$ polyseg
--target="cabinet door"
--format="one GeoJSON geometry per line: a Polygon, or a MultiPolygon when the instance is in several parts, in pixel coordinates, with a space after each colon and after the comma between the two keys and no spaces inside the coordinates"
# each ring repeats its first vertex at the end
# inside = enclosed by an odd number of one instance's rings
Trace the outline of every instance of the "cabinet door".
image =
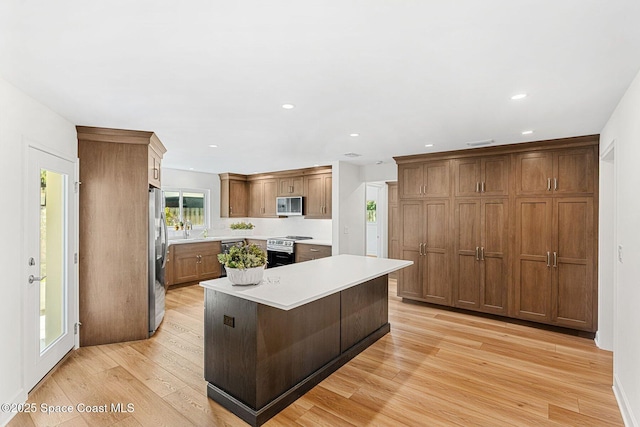
{"type": "Polygon", "coordinates": [[[553,184],[554,194],[568,194],[572,193],[593,194],[594,190],[594,153],[593,148],[589,147],[590,148],[566,150],[556,153],[554,159],[554,180],[553,184]]]}
{"type": "Polygon", "coordinates": [[[516,155],[516,193],[519,195],[547,195],[551,194],[553,173],[553,154],[549,152],[533,152],[520,154],[516,155]]]}
{"type": "Polygon", "coordinates": [[[448,197],[450,193],[450,161],[435,161],[433,162],[427,162],[423,167],[423,171],[424,189],[423,196],[428,197],[448,197]]]}
{"type": "Polygon", "coordinates": [[[449,234],[450,222],[449,201],[445,200],[424,202],[423,231],[424,246],[423,253],[423,270],[422,274],[424,294],[424,301],[447,305],[451,305],[451,284],[449,264],[451,255],[450,250],[450,238],[449,234]]]}
{"type": "Polygon", "coordinates": [[[199,258],[198,262],[199,274],[199,280],[206,280],[220,277],[221,269],[221,265],[216,256],[221,253],[221,246],[219,242],[212,242],[210,243],[206,243],[199,245],[199,258]]]}
{"type": "Polygon", "coordinates": [[[305,204],[304,209],[306,217],[320,217],[323,215],[324,201],[324,180],[322,175],[304,176],[305,188],[305,204]]]}
{"type": "Polygon", "coordinates": [[[399,297],[417,298],[421,299],[424,293],[421,275],[422,271],[421,265],[423,257],[422,225],[423,223],[423,201],[405,201],[400,203],[399,212],[401,219],[402,226],[400,230],[399,242],[401,259],[413,261],[412,265],[399,271],[398,280],[397,293],[399,297]]]}
{"type": "Polygon", "coordinates": [[[530,199],[519,199],[516,203],[516,258],[514,278],[514,288],[515,300],[514,315],[520,318],[547,323],[551,320],[551,258],[552,236],[552,198],[535,198],[530,199]]]}
{"type": "Polygon", "coordinates": [[[161,158],[153,150],[149,149],[148,162],[148,168],[149,184],[157,188],[161,188],[161,158]]]}
{"type": "Polygon", "coordinates": [[[507,196],[509,193],[509,156],[496,156],[492,157],[483,158],[481,162],[481,191],[483,196],[507,196]]]}
{"type": "Polygon", "coordinates": [[[280,178],[278,181],[278,196],[302,196],[304,191],[304,181],[302,176],[297,177],[280,178]]]}
{"type": "Polygon", "coordinates": [[[174,256],[174,284],[196,281],[199,279],[198,263],[199,264],[198,250],[189,247],[189,243],[187,246],[175,245],[174,256]]]}
{"type": "Polygon", "coordinates": [[[246,182],[230,180],[229,185],[229,217],[244,217],[248,216],[248,191],[246,182]]]}
{"type": "Polygon", "coordinates": [[[498,314],[507,314],[508,282],[508,263],[509,233],[508,211],[509,201],[504,199],[496,200],[483,200],[481,204],[481,230],[480,295],[480,307],[482,311],[498,314]]]}
{"type": "Polygon", "coordinates": [[[253,181],[248,184],[249,190],[248,215],[250,217],[258,217],[262,216],[263,202],[263,181],[253,181]]]}
{"type": "Polygon", "coordinates": [[[479,199],[456,200],[455,211],[455,267],[454,305],[461,308],[478,309],[480,302],[480,253],[481,204],[479,199]]]}
{"type": "Polygon", "coordinates": [[[554,235],[555,244],[553,260],[553,297],[552,301],[553,311],[553,322],[558,325],[590,331],[594,331],[593,319],[595,246],[594,239],[593,199],[589,197],[581,198],[559,198],[554,200],[554,235]]]}
{"type": "Polygon", "coordinates": [[[415,198],[422,197],[423,189],[423,163],[416,163],[414,164],[402,164],[398,166],[398,182],[400,198],[406,199],[407,198],[415,198]]]}
{"type": "Polygon", "coordinates": [[[460,159],[454,161],[454,175],[455,179],[454,183],[456,196],[478,196],[480,191],[480,183],[481,179],[480,174],[480,160],[474,159],[460,159]]]}
{"type": "Polygon", "coordinates": [[[323,195],[324,199],[324,207],[323,218],[328,219],[332,219],[332,175],[324,175],[323,185],[324,189],[323,195]]]}
{"type": "Polygon", "coordinates": [[[305,214],[307,218],[330,219],[332,214],[332,174],[319,174],[304,177],[305,189],[305,214]]]}

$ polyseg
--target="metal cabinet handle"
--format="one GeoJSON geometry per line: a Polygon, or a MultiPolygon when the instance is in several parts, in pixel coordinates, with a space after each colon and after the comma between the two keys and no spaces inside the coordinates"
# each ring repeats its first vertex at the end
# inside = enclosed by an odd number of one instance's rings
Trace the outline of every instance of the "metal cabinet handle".
{"type": "Polygon", "coordinates": [[[483,261],[484,261],[484,247],[481,247],[480,250],[480,260],[483,261]]]}
{"type": "Polygon", "coordinates": [[[554,178],[554,191],[557,191],[558,189],[558,185],[557,178],[554,178]]]}
{"type": "Polygon", "coordinates": [[[233,213],[233,209],[232,206],[229,206],[229,211],[231,215],[233,213]]]}
{"type": "Polygon", "coordinates": [[[548,178],[547,183],[547,191],[551,191],[551,178],[548,178]]]}
{"type": "Polygon", "coordinates": [[[553,267],[556,268],[558,267],[557,260],[557,252],[553,252],[553,267]]]}
{"type": "Polygon", "coordinates": [[[550,252],[547,252],[547,267],[551,267],[550,258],[550,252]]]}
{"type": "Polygon", "coordinates": [[[419,246],[419,250],[420,256],[423,256],[424,255],[423,251],[423,247],[424,243],[420,243],[419,246]]]}
{"type": "Polygon", "coordinates": [[[476,182],[476,185],[475,192],[480,192],[480,183],[478,182],[476,182]]]}
{"type": "Polygon", "coordinates": [[[481,192],[484,193],[485,191],[485,182],[482,182],[481,185],[481,192]]]}
{"type": "Polygon", "coordinates": [[[28,279],[28,282],[31,284],[37,281],[39,281],[38,282],[43,280],[47,277],[46,275],[41,277],[37,277],[33,275],[30,275],[28,279]]]}
{"type": "Polygon", "coordinates": [[[154,179],[159,179],[159,169],[157,168],[155,168],[153,169],[154,173],[154,179]]]}
{"type": "Polygon", "coordinates": [[[310,248],[310,252],[319,252],[319,250],[317,249],[310,248]]]}

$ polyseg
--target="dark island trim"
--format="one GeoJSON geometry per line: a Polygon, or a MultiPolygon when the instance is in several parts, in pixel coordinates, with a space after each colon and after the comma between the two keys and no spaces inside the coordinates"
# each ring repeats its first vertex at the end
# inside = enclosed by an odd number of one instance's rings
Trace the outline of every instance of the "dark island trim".
{"type": "Polygon", "coordinates": [[[329,376],[383,336],[390,332],[390,324],[386,323],[363,339],[317,370],[258,411],[254,410],[212,384],[208,382],[207,389],[207,396],[212,399],[252,426],[256,427],[263,424],[329,376]]]}

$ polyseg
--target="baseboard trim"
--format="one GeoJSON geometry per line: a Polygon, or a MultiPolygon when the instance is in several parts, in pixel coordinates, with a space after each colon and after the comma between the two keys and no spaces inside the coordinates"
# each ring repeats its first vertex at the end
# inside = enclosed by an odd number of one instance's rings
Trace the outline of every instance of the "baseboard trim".
{"type": "Polygon", "coordinates": [[[298,383],[274,400],[260,409],[256,410],[241,402],[221,389],[210,383],[207,384],[207,396],[212,399],[252,426],[260,426],[296,400],[372,344],[390,331],[390,324],[387,323],[381,327],[298,383]]]}
{"type": "Polygon", "coordinates": [[[614,374],[614,383],[612,388],[620,410],[624,423],[626,427],[640,427],[634,415],[631,411],[631,407],[617,375],[614,374]]]}
{"type": "MultiPolygon", "coordinates": [[[[28,399],[28,395],[22,387],[7,403],[17,405],[25,403],[28,399]]],[[[17,412],[10,412],[0,411],[0,426],[6,426],[13,418],[13,417],[17,415],[17,412]]]]}

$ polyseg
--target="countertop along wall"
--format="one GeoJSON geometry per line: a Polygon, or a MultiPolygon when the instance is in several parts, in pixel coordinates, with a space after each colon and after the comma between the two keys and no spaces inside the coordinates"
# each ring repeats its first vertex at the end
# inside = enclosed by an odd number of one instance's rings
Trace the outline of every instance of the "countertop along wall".
{"type": "MultiPolygon", "coordinates": [[[[3,204],[0,210],[0,222],[3,226],[3,239],[0,239],[0,264],[2,296],[0,300],[0,332],[2,339],[2,351],[0,351],[0,403],[21,403],[26,401],[28,390],[24,390],[23,381],[24,366],[23,361],[23,293],[26,288],[26,251],[24,239],[26,228],[24,220],[27,216],[24,196],[26,185],[26,164],[29,144],[34,145],[73,161],[77,158],[77,139],[75,126],[43,105],[37,102],[0,77],[0,174],[3,204]]],[[[0,415],[0,425],[4,425],[13,414],[2,411],[0,415]]],[[[75,224],[70,224],[70,232],[76,234],[75,224]]]]}
{"type": "Polygon", "coordinates": [[[613,314],[614,390],[627,426],[640,426],[640,335],[637,330],[640,323],[640,287],[638,283],[640,275],[640,222],[637,217],[640,210],[640,199],[637,192],[640,187],[640,174],[637,170],[640,158],[640,78],[640,72],[625,94],[601,133],[601,154],[608,153],[611,148],[615,148],[615,197],[601,193],[602,201],[615,200],[614,210],[606,209],[601,211],[600,224],[614,222],[613,245],[600,246],[601,257],[617,258],[616,245],[622,245],[622,260],[614,261],[613,270],[617,272],[617,282],[611,278],[601,278],[600,293],[612,293],[613,307],[606,307],[608,312],[613,314]]]}

